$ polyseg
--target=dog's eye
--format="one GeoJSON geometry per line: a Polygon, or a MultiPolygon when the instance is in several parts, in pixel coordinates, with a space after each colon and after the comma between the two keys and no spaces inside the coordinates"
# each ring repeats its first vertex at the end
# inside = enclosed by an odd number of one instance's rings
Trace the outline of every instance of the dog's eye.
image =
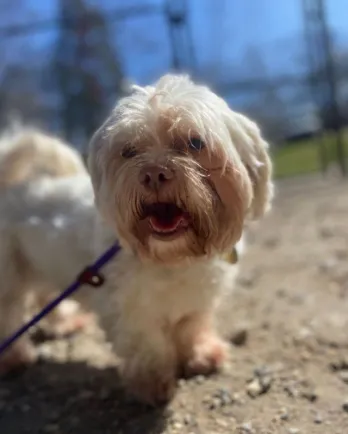
{"type": "Polygon", "coordinates": [[[197,151],[202,150],[205,146],[205,144],[201,139],[197,138],[191,138],[188,144],[191,149],[197,151]]]}
{"type": "Polygon", "coordinates": [[[136,149],[133,147],[126,147],[122,150],[121,155],[122,157],[128,159],[135,157],[137,154],[136,149]]]}

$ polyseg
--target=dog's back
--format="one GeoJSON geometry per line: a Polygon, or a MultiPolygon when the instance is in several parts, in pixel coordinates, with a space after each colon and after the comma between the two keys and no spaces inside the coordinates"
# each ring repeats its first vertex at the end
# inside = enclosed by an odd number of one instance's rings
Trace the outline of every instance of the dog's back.
{"type": "MultiPolygon", "coordinates": [[[[54,213],[61,214],[64,210],[65,202],[69,202],[69,197],[64,201],[64,192],[60,193],[59,187],[57,194],[61,196],[61,200],[51,201],[45,199],[51,184],[59,184],[74,178],[70,189],[66,188],[66,197],[75,185],[79,186],[78,178],[89,180],[83,161],[78,152],[59,139],[32,128],[11,125],[0,137],[0,273],[4,282],[0,286],[0,316],[5,316],[6,309],[11,310],[21,297],[25,300],[26,307],[31,311],[39,310],[53,298],[54,292],[62,289],[56,282],[46,279],[34,278],[39,269],[34,272],[28,252],[39,251],[44,258],[51,258],[49,235],[45,228],[54,229],[54,213]],[[40,252],[41,244],[45,245],[45,250],[40,252]],[[35,230],[41,235],[35,238],[35,230]],[[22,293],[16,293],[17,285],[22,293]],[[29,248],[26,243],[29,234],[29,248]],[[40,224],[33,224],[37,219],[40,224]],[[42,244],[42,238],[47,240],[42,244]]],[[[73,328],[73,315],[66,315],[67,302],[63,302],[49,318],[48,323],[53,331],[73,328]]],[[[12,329],[8,328],[11,320],[0,320],[0,338],[12,329]]],[[[53,268],[58,268],[56,259],[53,254],[53,268]]],[[[76,304],[75,309],[77,317],[81,315],[76,304]]],[[[30,359],[30,355],[24,351],[24,356],[30,359]]],[[[0,373],[2,363],[0,359],[0,373]]],[[[91,192],[91,202],[93,197],[91,192]]]]}
{"type": "Polygon", "coordinates": [[[69,176],[87,172],[82,160],[78,153],[59,139],[31,128],[19,128],[6,131],[0,139],[0,188],[3,189],[20,184],[25,183],[43,176],[51,177],[55,178],[69,176]]]}

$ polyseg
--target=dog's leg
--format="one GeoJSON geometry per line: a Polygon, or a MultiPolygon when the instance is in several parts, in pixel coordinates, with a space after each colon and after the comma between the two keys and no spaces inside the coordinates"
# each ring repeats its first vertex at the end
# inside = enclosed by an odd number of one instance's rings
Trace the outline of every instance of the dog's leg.
{"type": "MultiPolygon", "coordinates": [[[[50,336],[56,338],[67,336],[83,330],[86,328],[93,322],[94,318],[92,314],[84,311],[78,302],[72,299],[68,299],[63,301],[45,318],[41,322],[44,331],[50,336]]],[[[53,288],[48,284],[44,284],[42,285],[36,285],[33,292],[35,294],[31,309],[33,313],[42,309],[56,297],[59,292],[53,288]]]]}
{"type": "MultiPolygon", "coordinates": [[[[26,266],[19,254],[18,255],[9,235],[1,233],[0,236],[0,340],[1,342],[20,327],[24,319],[25,309],[25,303],[28,275],[26,266]]],[[[36,352],[27,335],[22,337],[8,348],[0,356],[0,374],[6,373],[15,369],[34,362],[36,359],[36,352]]]]}
{"type": "Polygon", "coordinates": [[[115,345],[115,351],[121,357],[122,361],[120,368],[121,378],[127,391],[135,398],[145,403],[152,405],[159,405],[164,404],[170,400],[174,394],[177,375],[177,361],[175,349],[171,336],[167,330],[163,330],[159,324],[143,324],[142,328],[138,323],[135,331],[133,323],[131,332],[127,333],[127,329],[120,324],[118,341],[115,345]]]}
{"type": "Polygon", "coordinates": [[[184,376],[203,375],[208,375],[222,368],[228,356],[228,345],[219,336],[215,329],[211,313],[196,313],[185,317],[176,325],[174,332],[174,336],[177,347],[179,361],[184,376]]]}

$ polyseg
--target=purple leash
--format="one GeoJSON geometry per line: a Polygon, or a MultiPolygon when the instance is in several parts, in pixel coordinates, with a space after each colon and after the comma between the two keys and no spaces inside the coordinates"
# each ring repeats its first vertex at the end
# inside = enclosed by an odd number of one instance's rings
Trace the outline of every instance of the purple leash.
{"type": "Polygon", "coordinates": [[[57,297],[47,305],[29,321],[2,342],[0,344],[0,357],[6,349],[10,346],[33,326],[39,322],[44,317],[48,314],[61,302],[79,289],[83,285],[87,284],[93,287],[100,287],[105,281],[103,277],[99,272],[101,268],[107,264],[114,256],[118,254],[121,248],[117,242],[90,266],[86,267],[78,276],[74,282],[57,297]]]}

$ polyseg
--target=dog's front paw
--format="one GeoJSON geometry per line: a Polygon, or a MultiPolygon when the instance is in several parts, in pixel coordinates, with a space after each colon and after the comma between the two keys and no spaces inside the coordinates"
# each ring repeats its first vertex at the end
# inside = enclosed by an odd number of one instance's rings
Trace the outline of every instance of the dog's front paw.
{"type": "Polygon", "coordinates": [[[85,330],[89,325],[93,323],[94,319],[93,315],[88,313],[80,312],[73,315],[68,316],[60,318],[57,318],[48,325],[46,332],[53,337],[56,338],[66,337],[81,331],[85,330]]]}
{"type": "MultiPolygon", "coordinates": [[[[60,338],[68,336],[86,329],[95,322],[94,315],[84,311],[78,303],[74,300],[64,300],[51,314],[46,317],[42,323],[42,330],[40,327],[40,330],[45,337],[50,338],[60,338]]],[[[44,307],[49,302],[48,297],[40,299],[39,307],[44,307]]]]}
{"type": "Polygon", "coordinates": [[[204,375],[206,376],[214,373],[221,369],[225,363],[228,357],[228,345],[220,338],[214,335],[208,335],[204,337],[200,337],[199,341],[194,344],[191,355],[184,364],[184,376],[189,377],[196,375],[204,375]]]}
{"type": "Polygon", "coordinates": [[[0,354],[0,376],[2,376],[15,372],[24,368],[36,362],[38,357],[38,354],[35,349],[33,345],[29,342],[23,341],[25,342],[17,342],[11,347],[4,351],[4,353],[0,354]]]}
{"type": "Polygon", "coordinates": [[[153,367],[146,368],[146,366],[140,367],[136,367],[129,365],[122,368],[122,376],[127,391],[136,399],[148,405],[155,406],[164,405],[170,401],[174,395],[176,384],[176,377],[174,371],[170,368],[166,368],[164,367],[156,369],[153,367]]]}

